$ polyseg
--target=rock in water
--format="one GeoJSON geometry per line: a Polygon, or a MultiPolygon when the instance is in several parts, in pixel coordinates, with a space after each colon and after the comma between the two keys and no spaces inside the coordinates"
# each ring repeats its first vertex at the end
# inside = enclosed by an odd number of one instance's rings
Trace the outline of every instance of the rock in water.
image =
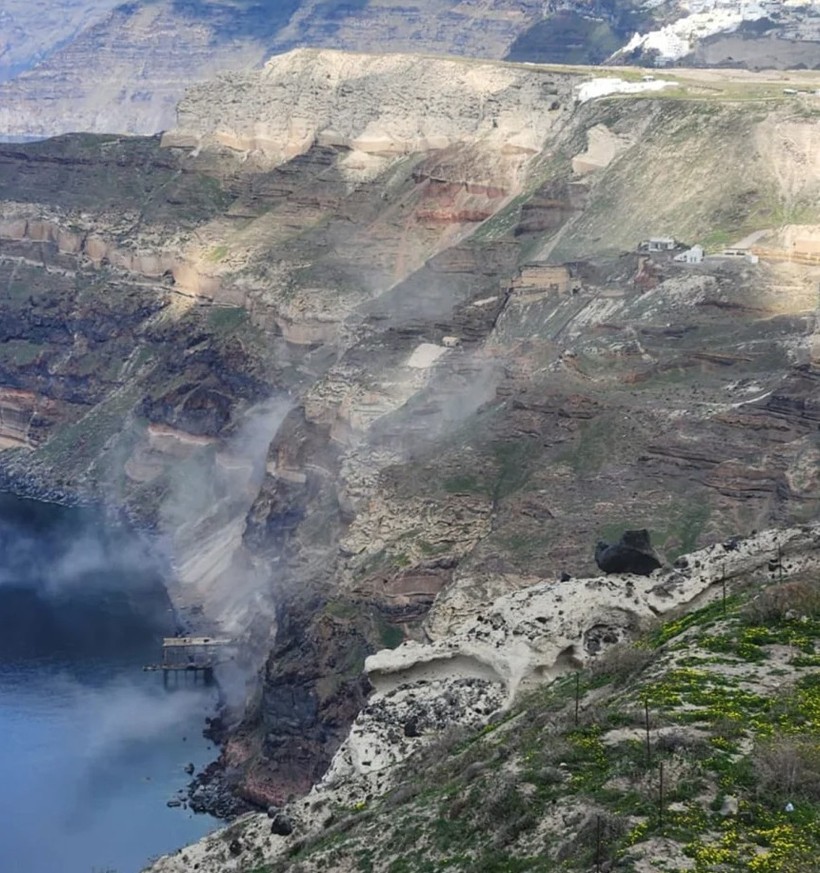
{"type": "Polygon", "coordinates": [[[652,550],[648,530],[625,531],[617,543],[611,544],[601,541],[597,543],[595,551],[595,559],[598,566],[604,573],[630,573],[638,575],[647,576],[660,567],[661,563],[652,550]]]}

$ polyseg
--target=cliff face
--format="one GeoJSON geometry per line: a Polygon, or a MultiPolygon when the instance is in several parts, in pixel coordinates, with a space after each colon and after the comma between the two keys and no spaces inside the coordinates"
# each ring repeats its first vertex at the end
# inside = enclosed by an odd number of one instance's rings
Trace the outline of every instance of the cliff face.
{"type": "Polygon", "coordinates": [[[466,4],[451,0],[430,0],[399,6],[389,2],[346,4],[313,0],[293,0],[259,3],[161,0],[151,3],[107,4],[101,0],[82,0],[68,4],[68,14],[45,27],[37,5],[14,2],[9,11],[8,45],[0,60],[6,58],[8,81],[0,86],[0,135],[43,136],[75,130],[151,134],[174,126],[174,107],[189,85],[209,78],[223,70],[243,70],[258,67],[267,56],[302,46],[323,46],[353,50],[388,51],[420,51],[494,58],[502,57],[518,32],[539,16],[539,3],[487,0],[466,4]]]}
{"type": "Polygon", "coordinates": [[[188,87],[223,71],[256,69],[270,55],[306,47],[378,52],[424,52],[465,57],[553,63],[640,63],[648,66],[678,64],[743,67],[755,69],[816,67],[820,40],[820,8],[815,0],[696,0],[594,0],[524,0],[422,0],[399,4],[386,0],[350,3],[315,0],[221,0],[158,0],[118,4],[110,0],[61,0],[55,4],[7,0],[0,15],[0,136],[47,136],[73,131],[149,134],[174,127],[174,108],[188,87]]]}
{"type": "MultiPolygon", "coordinates": [[[[742,531],[816,518],[818,510],[816,242],[820,180],[814,96],[785,94],[779,79],[680,72],[659,92],[580,102],[575,98],[592,73],[397,56],[373,59],[297,51],[252,74],[227,76],[191,93],[180,109],[181,127],[160,139],[78,136],[0,149],[0,320],[0,418],[3,480],[12,487],[61,499],[92,495],[124,506],[169,537],[177,571],[171,594],[193,624],[230,633],[245,642],[247,676],[261,668],[260,693],[224,751],[246,797],[279,802],[321,775],[370,689],[361,671],[367,654],[405,639],[444,639],[500,597],[568,573],[590,572],[592,542],[623,527],[647,527],[667,557],[742,531]],[[753,234],[761,259],[719,258],[692,266],[636,250],[641,239],[667,235],[717,248],[753,234]]],[[[816,77],[791,74],[808,91],[816,77]]]]}
{"type": "MultiPolygon", "coordinates": [[[[415,55],[360,55],[326,51],[298,50],[269,61],[261,71],[228,75],[189,91],[179,107],[177,127],[162,140],[165,146],[223,147],[275,163],[303,154],[313,145],[349,149],[361,161],[365,156],[386,157],[435,152],[441,162],[452,161],[455,166],[439,168],[442,175],[460,173],[465,183],[473,183],[478,206],[482,194],[491,198],[516,182],[512,171],[537,153],[571,99],[567,77],[509,65],[429,59],[415,55]],[[538,111],[554,102],[558,104],[548,112],[538,111]],[[282,106],[291,107],[287,115],[280,112],[282,106]]],[[[368,168],[354,166],[352,174],[364,175],[368,168]]],[[[379,170],[374,160],[371,172],[379,170]]]]}
{"type": "MultiPolygon", "coordinates": [[[[198,15],[195,6],[162,1],[158,3],[109,4],[109,9],[99,8],[87,27],[60,36],[47,49],[43,58],[0,85],[0,136],[44,137],[71,131],[138,133],[153,133],[168,127],[174,119],[174,108],[186,85],[227,69],[240,69],[257,65],[265,56],[264,46],[251,34],[221,33],[231,20],[232,6],[206,4],[198,15]]],[[[20,17],[38,13],[38,7],[27,3],[27,10],[18,10],[20,17]]],[[[40,18],[30,24],[33,33],[40,34],[40,18]]]]}

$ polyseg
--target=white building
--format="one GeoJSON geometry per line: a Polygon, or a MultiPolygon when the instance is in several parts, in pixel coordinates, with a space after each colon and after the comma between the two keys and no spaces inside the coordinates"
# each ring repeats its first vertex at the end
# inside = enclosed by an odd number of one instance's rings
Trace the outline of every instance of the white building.
{"type": "Polygon", "coordinates": [[[693,247],[686,251],[675,256],[674,260],[680,262],[691,264],[698,264],[702,262],[704,258],[704,249],[699,245],[694,245],[693,247]]]}
{"type": "Polygon", "coordinates": [[[640,243],[640,249],[649,252],[662,252],[673,251],[677,246],[675,239],[662,237],[653,237],[640,243]]]}

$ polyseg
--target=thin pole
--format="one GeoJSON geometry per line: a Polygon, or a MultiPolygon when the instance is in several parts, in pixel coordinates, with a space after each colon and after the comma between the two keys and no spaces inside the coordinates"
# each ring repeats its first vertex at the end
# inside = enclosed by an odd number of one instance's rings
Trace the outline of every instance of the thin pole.
{"type": "Polygon", "coordinates": [[[646,761],[647,767],[651,767],[651,747],[650,728],[649,705],[648,698],[645,698],[645,721],[646,743],[646,761]]]}
{"type": "Polygon", "coordinates": [[[601,817],[599,814],[596,818],[596,873],[600,873],[601,861],[601,817]]]}
{"type": "Polygon", "coordinates": [[[575,726],[577,726],[579,722],[579,713],[580,691],[580,674],[576,670],[575,677],[575,699],[574,722],[575,726]]]}
{"type": "Polygon", "coordinates": [[[659,769],[659,805],[658,809],[659,825],[659,829],[662,833],[663,827],[663,815],[664,793],[664,767],[663,762],[660,762],[659,769]]]}

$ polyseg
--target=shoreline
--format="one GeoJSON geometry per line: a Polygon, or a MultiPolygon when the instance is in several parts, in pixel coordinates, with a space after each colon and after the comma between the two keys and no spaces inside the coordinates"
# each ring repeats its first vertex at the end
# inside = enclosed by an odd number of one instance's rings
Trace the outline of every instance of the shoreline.
{"type": "Polygon", "coordinates": [[[246,813],[263,811],[263,807],[254,804],[239,795],[231,788],[227,765],[223,758],[226,743],[230,737],[231,728],[225,721],[225,713],[226,705],[217,678],[216,683],[219,695],[214,717],[206,717],[202,735],[211,742],[219,752],[215,759],[193,777],[187,787],[188,807],[198,814],[207,814],[227,824],[246,813]]]}
{"type": "MultiPolygon", "coordinates": [[[[212,743],[216,752],[213,760],[193,776],[184,789],[187,807],[196,814],[207,814],[225,825],[242,814],[262,810],[233,791],[226,776],[227,766],[223,759],[224,747],[230,736],[230,718],[225,697],[217,674],[215,682],[218,697],[212,716],[206,716],[199,732],[201,736],[212,743]]],[[[161,557],[162,549],[156,529],[125,506],[107,501],[98,494],[47,486],[40,478],[29,473],[21,475],[0,462],[0,495],[67,509],[85,509],[96,510],[111,523],[124,526],[138,536],[146,537],[151,545],[160,545],[156,551],[161,557]]],[[[179,611],[171,599],[167,582],[163,577],[160,583],[172,613],[173,635],[183,635],[197,633],[197,627],[179,611]]]]}

